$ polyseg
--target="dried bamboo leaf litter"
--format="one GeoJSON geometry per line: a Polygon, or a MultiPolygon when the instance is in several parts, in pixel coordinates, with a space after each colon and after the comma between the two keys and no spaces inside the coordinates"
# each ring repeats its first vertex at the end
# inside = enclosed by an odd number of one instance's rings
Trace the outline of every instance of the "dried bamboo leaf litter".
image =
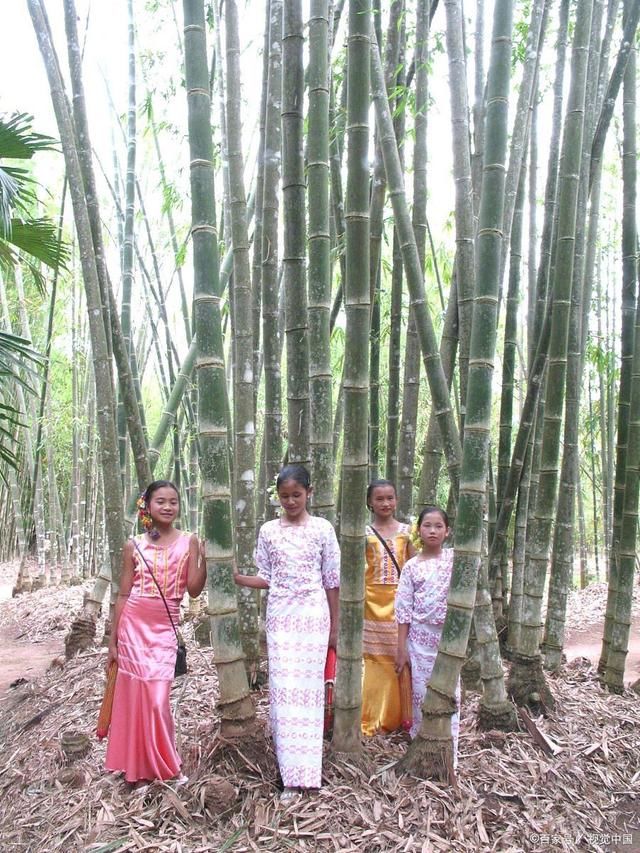
{"type": "MultiPolygon", "coordinates": [[[[458,792],[428,781],[395,775],[393,764],[405,750],[404,736],[377,737],[366,741],[361,759],[326,754],[324,788],[283,807],[278,800],[277,766],[266,728],[268,697],[265,691],[254,695],[264,732],[236,745],[224,742],[219,735],[215,704],[217,681],[209,650],[195,646],[188,622],[185,629],[189,650],[190,676],[175,683],[173,694],[187,785],[176,788],[160,782],[132,792],[122,779],[103,772],[104,745],[95,738],[95,726],[104,684],[105,650],[97,647],[0,696],[0,850],[5,851],[185,851],[381,851],[640,850],[640,697],[630,690],[621,696],[608,695],[599,686],[592,667],[581,658],[548,680],[557,700],[557,710],[549,719],[535,718],[535,726],[556,749],[552,756],[524,730],[516,733],[480,732],[474,724],[478,697],[467,696],[462,709],[458,792]],[[61,748],[61,734],[71,730],[91,735],[91,749],[87,755],[69,763],[61,748]]],[[[82,588],[46,588],[1,604],[0,629],[42,639],[65,630],[82,602],[82,588]]]]}

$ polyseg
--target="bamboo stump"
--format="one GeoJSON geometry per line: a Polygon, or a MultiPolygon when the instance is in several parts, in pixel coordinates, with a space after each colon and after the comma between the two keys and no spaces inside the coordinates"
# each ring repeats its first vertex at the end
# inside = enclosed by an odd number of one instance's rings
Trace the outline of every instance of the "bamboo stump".
{"type": "Polygon", "coordinates": [[[516,709],[512,702],[508,701],[493,706],[487,705],[482,699],[479,704],[478,719],[479,728],[485,731],[496,730],[507,732],[516,731],[519,729],[516,709]]]}
{"type": "Polygon", "coordinates": [[[91,748],[91,741],[89,737],[86,733],[75,730],[67,730],[60,735],[60,745],[65,758],[68,763],[72,762],[87,755],[91,748]]]}
{"type": "Polygon", "coordinates": [[[72,624],[68,633],[65,638],[65,655],[68,660],[79,652],[90,647],[94,641],[96,633],[96,622],[94,617],[86,613],[82,613],[76,617],[72,624]]]}
{"type": "Polygon", "coordinates": [[[516,654],[509,675],[507,688],[508,694],[518,707],[529,707],[536,715],[555,709],[555,700],[547,685],[542,666],[542,660],[541,656],[530,657],[516,654]]]}

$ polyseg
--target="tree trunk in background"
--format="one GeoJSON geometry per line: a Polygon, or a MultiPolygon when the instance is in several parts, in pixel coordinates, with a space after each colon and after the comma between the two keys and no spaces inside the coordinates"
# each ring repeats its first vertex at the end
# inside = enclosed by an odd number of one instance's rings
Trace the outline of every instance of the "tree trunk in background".
{"type": "Polygon", "coordinates": [[[314,513],[332,521],[335,515],[333,481],[334,466],[332,442],[332,381],[330,335],[331,283],[329,208],[329,5],[328,0],[312,0],[310,7],[309,32],[309,60],[308,75],[309,97],[307,145],[307,159],[309,227],[308,240],[309,267],[308,284],[310,430],[310,450],[313,487],[312,504],[314,513]]]}
{"type": "Polygon", "coordinates": [[[209,614],[211,618],[211,634],[220,690],[221,730],[224,737],[246,733],[255,716],[243,660],[233,573],[232,518],[229,467],[226,385],[221,324],[212,140],[211,134],[204,8],[204,0],[183,0],[185,39],[185,77],[188,103],[194,272],[194,323],[197,348],[198,410],[203,514],[208,580],[209,614]]]}
{"type": "Polygon", "coordinates": [[[269,520],[274,517],[275,511],[271,504],[268,489],[273,485],[282,460],[281,352],[282,346],[278,329],[279,298],[278,251],[278,226],[281,137],[280,108],[282,77],[282,0],[270,0],[270,40],[269,72],[265,126],[265,166],[263,200],[262,292],[262,330],[265,388],[264,432],[263,445],[266,489],[265,518],[269,520]]]}
{"type": "Polygon", "coordinates": [[[106,527],[113,588],[117,591],[120,573],[122,548],[124,543],[123,501],[118,467],[117,440],[114,418],[114,396],[110,366],[110,356],[103,316],[103,310],[88,212],[83,187],[83,180],[75,142],[72,118],[69,112],[58,62],[50,37],[50,31],[41,0],[28,0],[28,5],[49,81],[51,95],[65,158],[81,258],[91,341],[97,405],[97,424],[100,441],[101,470],[104,483],[106,527]]]}
{"type": "MultiPolygon", "coordinates": [[[[525,189],[525,169],[520,173],[520,183],[516,200],[512,229],[509,258],[509,281],[506,302],[500,409],[499,421],[498,462],[497,495],[496,501],[499,514],[510,468],[511,456],[511,444],[513,424],[514,388],[517,347],[518,311],[520,289],[522,252],[522,226],[525,189]]],[[[499,632],[504,626],[504,603],[501,579],[502,573],[501,569],[507,557],[507,541],[505,536],[500,553],[493,562],[495,569],[489,577],[492,599],[499,632]]]]}
{"type": "MultiPolygon", "coordinates": [[[[606,650],[607,656],[604,682],[612,692],[622,692],[624,688],[624,669],[628,650],[635,572],[638,519],[638,493],[640,482],[640,306],[639,299],[636,305],[634,352],[632,366],[629,418],[628,447],[625,456],[626,469],[622,523],[620,527],[620,541],[614,543],[614,557],[611,562],[616,564],[615,583],[615,608],[610,619],[611,629],[606,650]]],[[[636,213],[637,185],[636,105],[637,96],[636,48],[631,51],[624,78],[623,149],[623,203],[622,228],[623,288],[638,286],[638,237],[636,213]]],[[[624,11],[629,15],[632,4],[627,0],[624,11]]],[[[605,653],[605,640],[603,640],[603,658],[605,653]]]]}
{"type": "MultiPolygon", "coordinates": [[[[545,194],[543,228],[541,235],[535,297],[535,310],[529,325],[529,358],[531,363],[535,355],[546,310],[552,254],[556,225],[558,166],[561,135],[565,64],[567,45],[570,0],[561,0],[560,4],[556,48],[555,77],[553,88],[553,106],[545,194]]],[[[535,458],[532,463],[536,467],[535,458]]]]}
{"type": "MultiPolygon", "coordinates": [[[[233,396],[234,460],[233,464],[234,530],[236,565],[240,574],[255,574],[256,570],[253,558],[255,543],[255,441],[254,382],[253,317],[253,312],[246,200],[243,173],[240,67],[240,45],[237,0],[228,0],[224,5],[225,21],[227,84],[226,109],[230,203],[231,237],[233,252],[234,300],[233,323],[233,396]]],[[[237,591],[242,643],[246,658],[245,662],[251,682],[255,680],[259,664],[259,591],[248,588],[241,588],[237,591]]]]}
{"type": "MultiPolygon", "coordinates": [[[[469,123],[469,116],[462,4],[457,0],[445,0],[447,54],[448,58],[453,150],[453,169],[455,182],[456,274],[458,309],[459,369],[460,377],[461,429],[464,423],[471,326],[475,285],[475,229],[469,123]]],[[[480,121],[479,108],[476,103],[475,120],[480,121]]]]}
{"type": "Polygon", "coordinates": [[[458,431],[450,401],[447,383],[438,349],[437,340],[425,298],[424,281],[405,195],[398,151],[377,47],[372,45],[372,96],[376,109],[376,121],[379,127],[387,180],[403,255],[403,261],[424,362],[427,377],[442,436],[447,465],[454,495],[457,494],[461,450],[458,431]]]}
{"type": "MultiPolygon", "coordinates": [[[[439,477],[443,454],[441,433],[437,418],[437,414],[432,407],[430,412],[428,425],[425,437],[424,446],[423,461],[417,505],[416,509],[438,504],[438,489],[439,477]]],[[[454,269],[450,289],[440,342],[440,355],[447,384],[450,394],[451,391],[458,345],[458,314],[457,291],[457,274],[454,269]]]]}
{"type": "Polygon", "coordinates": [[[357,752],[361,748],[360,725],[361,719],[365,528],[367,521],[366,494],[368,470],[367,440],[368,436],[369,349],[370,303],[369,276],[369,133],[370,51],[378,54],[376,46],[371,44],[371,0],[349,0],[349,32],[347,65],[348,85],[347,131],[348,143],[346,206],[346,261],[345,304],[347,319],[345,346],[344,392],[344,427],[342,467],[342,497],[340,511],[341,574],[340,599],[340,632],[338,640],[338,669],[336,687],[336,706],[333,747],[336,751],[357,752]]]}
{"type": "MultiPolygon", "coordinates": [[[[415,45],[415,98],[412,226],[415,238],[420,268],[424,275],[427,228],[427,159],[428,79],[430,0],[418,4],[417,11],[415,45]]],[[[398,458],[398,516],[406,520],[411,516],[414,504],[413,491],[420,389],[420,344],[417,333],[414,312],[410,311],[407,323],[405,351],[402,412],[398,458]]],[[[390,88],[387,74],[387,91],[394,91],[390,88]]]]}
{"type": "Polygon", "coordinates": [[[305,182],[303,148],[303,107],[304,99],[303,28],[301,0],[289,0],[283,8],[282,55],[283,62],[282,117],[282,184],[284,231],[283,259],[284,269],[288,419],[288,462],[306,465],[310,464],[309,431],[309,349],[305,266],[306,252],[305,182]]]}
{"type": "MultiPolygon", "coordinates": [[[[585,115],[576,220],[576,228],[567,356],[567,372],[562,461],[557,509],[554,526],[547,608],[542,647],[545,670],[556,671],[561,667],[564,642],[567,599],[574,572],[576,491],[579,487],[580,463],[580,410],[584,353],[587,337],[585,326],[588,322],[588,310],[591,300],[592,269],[599,211],[599,173],[592,184],[592,203],[588,212],[587,193],[590,160],[591,140],[594,128],[594,118],[590,110],[585,109],[585,115]],[[587,229],[594,246],[588,248],[587,229]]],[[[602,3],[594,3],[587,74],[585,105],[596,103],[599,58],[602,50],[600,36],[603,7],[602,3]]]]}
{"type": "MultiPolygon", "coordinates": [[[[139,489],[144,489],[150,480],[146,448],[146,439],[141,408],[138,403],[133,375],[136,363],[130,356],[130,352],[124,343],[117,309],[107,270],[102,232],[102,223],[97,192],[82,75],[81,55],[78,38],[74,0],[65,0],[65,21],[73,97],[73,121],[75,129],[75,140],[81,170],[98,280],[102,302],[102,310],[109,353],[113,352],[118,374],[120,395],[124,405],[139,489]],[[117,338],[114,345],[113,337],[117,338]]],[[[113,372],[110,358],[108,364],[111,377],[113,372]]]]}
{"type": "MultiPolygon", "coordinates": [[[[631,379],[634,348],[634,326],[636,314],[637,282],[633,270],[636,264],[637,236],[632,237],[629,217],[627,194],[631,192],[629,182],[630,159],[625,156],[623,160],[623,263],[620,350],[620,376],[618,396],[617,439],[613,501],[613,517],[611,542],[607,543],[608,551],[608,591],[602,649],[597,671],[603,675],[607,668],[618,593],[620,562],[618,551],[622,538],[622,530],[624,515],[628,444],[630,425],[631,379]]],[[[623,143],[626,155],[629,143],[625,126],[623,143]]],[[[630,22],[627,17],[625,29],[630,22]]],[[[628,105],[625,98],[625,110],[628,105]]],[[[635,121],[635,109],[632,115],[635,121]]],[[[594,149],[597,142],[594,137],[594,149]]],[[[594,155],[592,151],[592,169],[594,155]]],[[[633,5],[640,7],[640,2],[633,5]]]]}
{"type": "MultiPolygon", "coordinates": [[[[134,235],[136,159],[136,84],[135,33],[132,0],[127,0],[128,34],[128,97],[127,120],[127,156],[125,186],[125,209],[122,252],[121,303],[120,320],[123,338],[128,360],[131,361],[134,350],[132,342],[131,305],[134,275],[134,235]]],[[[128,467],[126,417],[123,402],[119,395],[117,410],[117,420],[120,468],[126,500],[128,496],[126,489],[128,467]]]]}
{"type": "MultiPolygon", "coordinates": [[[[476,258],[476,294],[471,331],[468,394],[465,421],[454,565],[448,597],[448,608],[436,659],[424,702],[421,728],[400,763],[402,769],[416,775],[449,778],[454,774],[452,760],[451,717],[457,707],[456,686],[465,657],[474,608],[485,533],[484,517],[489,466],[489,452],[493,370],[496,344],[501,243],[508,122],[508,102],[511,62],[512,0],[496,0],[491,55],[488,74],[486,130],[476,258]]],[[[502,713],[513,719],[505,692],[502,686],[502,713]]],[[[497,671],[492,667],[486,674],[494,677],[497,671]]],[[[492,716],[499,720],[497,705],[492,716]]]]}
{"type": "Polygon", "coordinates": [[[573,274],[578,188],[582,150],[587,65],[593,3],[589,0],[578,7],[573,43],[571,84],[567,107],[561,157],[561,173],[559,177],[558,224],[552,294],[553,305],[546,398],[540,468],[540,480],[532,529],[528,538],[523,595],[523,612],[518,653],[513,665],[510,682],[511,693],[518,704],[528,704],[532,694],[537,694],[547,707],[553,706],[553,699],[542,674],[539,650],[542,601],[557,493],[561,426],[564,408],[571,286],[573,274]]]}

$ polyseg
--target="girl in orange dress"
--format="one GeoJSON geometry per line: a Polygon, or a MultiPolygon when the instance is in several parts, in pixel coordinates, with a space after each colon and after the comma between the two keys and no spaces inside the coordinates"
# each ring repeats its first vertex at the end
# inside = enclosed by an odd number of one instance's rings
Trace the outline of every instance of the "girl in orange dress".
{"type": "Polygon", "coordinates": [[[117,660],[118,668],[105,764],[108,771],[123,772],[127,782],[177,779],[187,781],[180,774],[181,762],[175,747],[174,725],[169,699],[176,661],[177,640],[158,586],[162,591],[174,625],[178,625],[180,603],[186,588],[192,597],[197,597],[204,587],[206,579],[206,563],[196,535],[183,532],[173,527],[180,510],[180,499],[176,487],[170,482],[160,480],[150,484],[138,502],[146,532],[127,542],[123,551],[123,564],[111,635],[107,664],[117,660]]]}
{"type": "Polygon", "coordinates": [[[400,727],[402,722],[399,684],[394,665],[397,643],[397,628],[394,611],[395,596],[400,572],[406,560],[414,554],[410,543],[409,526],[396,520],[395,515],[397,500],[395,486],[389,480],[379,479],[371,482],[367,491],[367,505],[373,516],[371,524],[366,529],[366,558],[363,656],[364,662],[362,708],[362,730],[365,735],[373,735],[382,731],[392,731],[400,727]]]}

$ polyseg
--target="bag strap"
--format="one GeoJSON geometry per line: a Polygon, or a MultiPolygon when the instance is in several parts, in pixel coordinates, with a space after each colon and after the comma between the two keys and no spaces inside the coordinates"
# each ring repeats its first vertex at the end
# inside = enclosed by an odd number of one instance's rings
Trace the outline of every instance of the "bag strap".
{"type": "Polygon", "coordinates": [[[395,556],[391,549],[389,547],[386,541],[376,529],[371,525],[369,525],[370,528],[375,535],[381,543],[384,548],[388,554],[396,568],[398,575],[402,574],[401,573],[401,569],[395,556]]]}
{"type": "Polygon", "coordinates": [[[180,643],[181,638],[177,630],[170,612],[166,599],[150,566],[138,544],[134,537],[132,540],[135,547],[146,566],[159,592],[164,604],[178,643],[180,643]]]}

